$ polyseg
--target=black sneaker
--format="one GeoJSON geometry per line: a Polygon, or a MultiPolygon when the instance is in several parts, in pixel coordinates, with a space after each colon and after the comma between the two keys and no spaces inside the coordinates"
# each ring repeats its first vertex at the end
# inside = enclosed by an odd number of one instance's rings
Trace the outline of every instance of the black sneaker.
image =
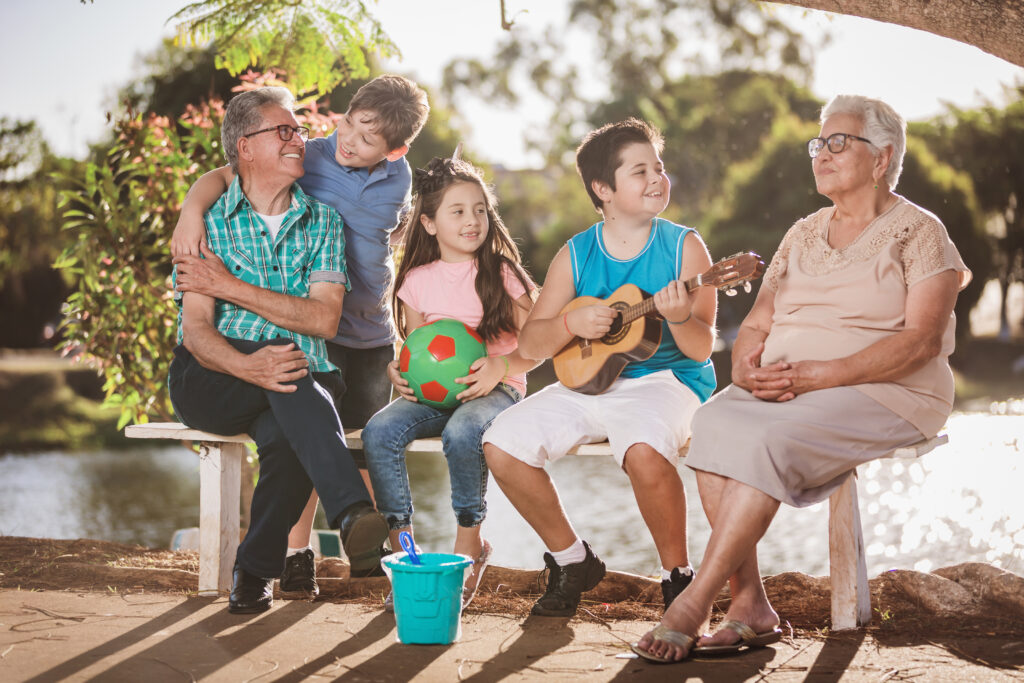
{"type": "Polygon", "coordinates": [[[693,581],[695,574],[692,569],[687,574],[683,574],[677,566],[671,571],[670,578],[661,582],[661,588],[664,602],[664,606],[666,610],[678,595],[682,593],[689,584],[693,581]]]}
{"type": "Polygon", "coordinates": [[[544,559],[548,572],[548,579],[546,591],[533,606],[531,614],[541,616],[573,616],[579,604],[582,593],[596,587],[605,574],[605,564],[593,552],[588,543],[583,541],[587,556],[583,561],[562,567],[556,563],[550,553],[544,553],[544,559]]]}
{"type": "Polygon", "coordinates": [[[307,549],[287,557],[284,570],[279,579],[280,590],[284,593],[301,593],[308,597],[313,598],[319,594],[319,589],[316,581],[314,555],[312,549],[307,549]]]}

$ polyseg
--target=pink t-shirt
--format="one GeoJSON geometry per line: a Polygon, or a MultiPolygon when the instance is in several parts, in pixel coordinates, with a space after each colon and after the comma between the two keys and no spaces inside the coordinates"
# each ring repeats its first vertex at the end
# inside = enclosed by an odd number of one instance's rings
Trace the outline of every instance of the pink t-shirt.
{"type": "MultiPolygon", "coordinates": [[[[475,288],[475,281],[478,271],[476,259],[452,263],[439,260],[410,270],[397,294],[402,302],[425,317],[425,324],[444,318],[456,319],[476,329],[480,324],[483,316],[483,307],[475,288]]],[[[505,332],[497,339],[486,342],[488,356],[508,355],[518,347],[517,335],[505,332]]],[[[507,267],[502,270],[505,288],[514,301],[518,299],[527,291],[513,272],[507,267]]],[[[517,390],[524,397],[526,393],[526,374],[507,376],[503,381],[517,390]]]]}

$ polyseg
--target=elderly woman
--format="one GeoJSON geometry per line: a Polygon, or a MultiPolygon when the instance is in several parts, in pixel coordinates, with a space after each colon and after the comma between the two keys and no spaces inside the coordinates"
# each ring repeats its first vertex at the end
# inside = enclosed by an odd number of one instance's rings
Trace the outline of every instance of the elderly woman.
{"type": "Polygon", "coordinates": [[[771,262],[753,307],[743,322],[733,350],[732,384],[695,413],[688,465],[697,471],[698,488],[712,531],[697,577],[665,613],[662,623],[633,646],[640,656],[660,661],[678,661],[692,653],[727,654],[779,641],[779,618],[764,593],[755,549],[782,502],[802,508],[829,497],[859,465],[937,433],[951,412],[954,384],[948,360],[954,344],[954,302],[971,275],[939,219],[894,192],[905,151],[905,122],[887,103],[859,96],[837,96],[823,108],[821,134],[807,143],[817,190],[834,202],[791,226],[771,262]],[[716,633],[697,639],[697,632],[710,616],[713,601],[727,580],[732,594],[728,614],[716,633]]]}

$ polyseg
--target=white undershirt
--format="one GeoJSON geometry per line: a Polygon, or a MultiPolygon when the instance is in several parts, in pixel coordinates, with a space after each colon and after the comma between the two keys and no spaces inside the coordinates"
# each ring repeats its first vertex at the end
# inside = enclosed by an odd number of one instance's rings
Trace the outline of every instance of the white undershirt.
{"type": "Polygon", "coordinates": [[[270,233],[272,243],[276,241],[276,237],[282,225],[286,212],[276,215],[269,215],[258,213],[257,214],[262,219],[270,233]]]}

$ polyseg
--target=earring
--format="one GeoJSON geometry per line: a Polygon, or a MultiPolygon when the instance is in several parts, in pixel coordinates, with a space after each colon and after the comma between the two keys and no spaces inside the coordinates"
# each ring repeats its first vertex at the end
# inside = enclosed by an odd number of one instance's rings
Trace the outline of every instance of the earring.
{"type": "Polygon", "coordinates": [[[874,189],[878,190],[878,185],[877,182],[874,186],[874,189]]]}

